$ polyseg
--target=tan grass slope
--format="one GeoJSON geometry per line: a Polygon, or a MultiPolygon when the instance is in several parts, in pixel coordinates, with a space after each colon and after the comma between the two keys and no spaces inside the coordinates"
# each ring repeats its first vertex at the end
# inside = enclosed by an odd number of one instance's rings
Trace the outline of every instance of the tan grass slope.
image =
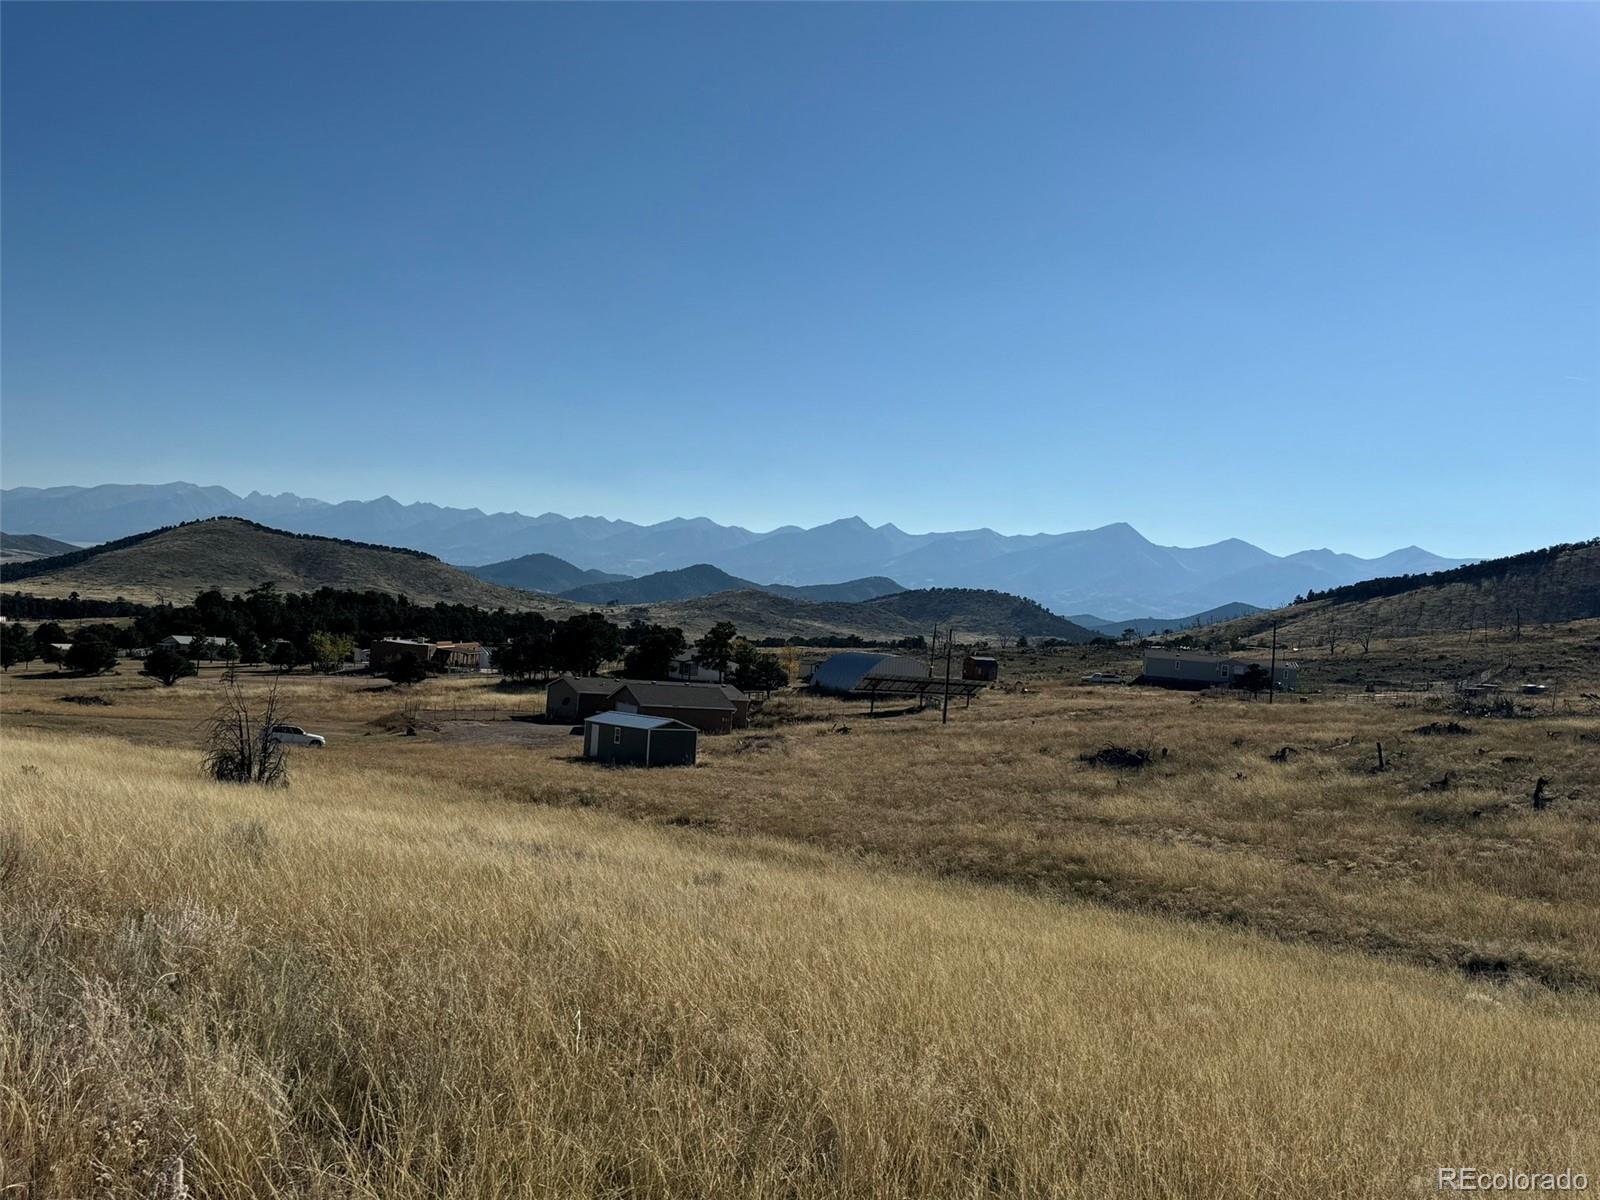
{"type": "Polygon", "coordinates": [[[719,620],[728,620],[752,636],[802,637],[832,634],[855,634],[864,638],[891,640],[930,634],[935,623],[943,630],[954,625],[959,639],[1034,637],[1056,637],[1073,642],[1089,641],[1097,635],[1021,597],[987,589],[911,589],[859,602],[809,601],[752,590],[724,592],[685,601],[645,606],[651,620],[681,626],[695,634],[719,620]]]}
{"type": "Polygon", "coordinates": [[[1258,636],[1278,622],[1280,635],[1309,644],[1331,636],[1347,640],[1364,635],[1385,638],[1412,637],[1471,630],[1503,630],[1522,625],[1558,623],[1600,617],[1600,543],[1600,539],[1521,556],[1475,564],[1430,576],[1358,584],[1333,590],[1328,596],[1205,629],[1205,637],[1258,636]],[[1361,598],[1362,590],[1377,590],[1386,586],[1393,594],[1361,598]]]}
{"type": "Polygon", "coordinates": [[[200,782],[189,752],[11,734],[0,768],[0,1189],[26,1196],[628,1197],[830,1197],[1363,1198],[1425,1194],[1439,1165],[1600,1173],[1594,1065],[1600,1058],[1600,1011],[1592,994],[1519,993],[1367,959],[864,869],[808,849],[627,825],[596,814],[479,801],[461,788],[304,755],[291,789],[269,794],[200,782]]]}
{"type": "Polygon", "coordinates": [[[8,572],[4,584],[42,596],[64,596],[74,591],[86,598],[186,602],[198,591],[213,587],[232,594],[269,581],[285,592],[307,592],[323,587],[403,594],[417,604],[448,602],[494,608],[580,611],[568,603],[480,580],[435,558],[414,552],[281,532],[235,518],[218,518],[175,527],[126,545],[112,547],[57,568],[15,580],[8,572]]]}

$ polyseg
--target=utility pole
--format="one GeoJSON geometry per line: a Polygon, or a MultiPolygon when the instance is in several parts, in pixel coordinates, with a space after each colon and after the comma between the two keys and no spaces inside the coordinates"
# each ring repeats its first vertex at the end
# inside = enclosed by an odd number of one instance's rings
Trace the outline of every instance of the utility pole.
{"type": "Polygon", "coordinates": [[[947,724],[950,693],[951,671],[953,656],[953,627],[947,631],[946,640],[947,652],[942,715],[941,724],[947,724]]]}
{"type": "Polygon", "coordinates": [[[1278,623],[1275,621],[1272,627],[1271,656],[1271,667],[1269,675],[1269,705],[1273,704],[1276,685],[1276,642],[1278,623]]]}

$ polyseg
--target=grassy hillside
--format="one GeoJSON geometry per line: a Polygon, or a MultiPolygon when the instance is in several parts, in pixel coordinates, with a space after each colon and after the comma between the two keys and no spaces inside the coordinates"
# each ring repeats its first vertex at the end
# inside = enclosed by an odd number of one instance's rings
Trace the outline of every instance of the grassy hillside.
{"type": "Polygon", "coordinates": [[[895,639],[930,634],[935,622],[943,628],[953,623],[963,639],[1053,636],[1070,641],[1086,641],[1096,636],[1026,599],[997,592],[968,589],[922,589],[901,592],[861,602],[822,602],[797,599],[758,590],[730,591],[674,603],[649,605],[616,610],[625,615],[642,614],[649,620],[681,626],[693,636],[718,621],[731,621],[749,637],[800,637],[831,634],[855,634],[868,639],[895,639]]]}
{"type": "Polygon", "coordinates": [[[933,624],[954,625],[960,636],[1003,636],[1053,637],[1072,642],[1088,641],[1099,635],[1047,610],[1032,600],[1000,591],[962,588],[930,588],[904,591],[865,602],[862,606],[901,617],[916,627],[916,632],[927,632],[933,624]]]}
{"type": "Polygon", "coordinates": [[[575,608],[557,601],[480,580],[421,552],[281,532],[236,518],[217,518],[155,531],[66,555],[19,566],[6,565],[0,572],[5,587],[22,586],[37,596],[64,596],[76,591],[85,598],[125,598],[138,601],[185,600],[201,589],[215,587],[232,594],[270,580],[283,591],[304,592],[326,587],[404,594],[414,602],[428,604],[443,601],[493,608],[555,610],[575,608]]]}
{"type": "Polygon", "coordinates": [[[80,548],[72,544],[38,534],[14,534],[0,532],[0,562],[25,562],[73,552],[80,548]]]}
{"type": "Polygon", "coordinates": [[[885,576],[868,576],[839,583],[827,584],[793,585],[771,584],[764,589],[777,594],[795,598],[824,601],[860,602],[886,595],[896,594],[908,590],[896,581],[885,576]]]}
{"type": "Polygon", "coordinates": [[[1310,600],[1206,630],[1209,636],[1259,637],[1278,621],[1280,638],[1304,644],[1351,640],[1366,636],[1389,639],[1474,630],[1513,631],[1518,621],[1525,625],[1561,622],[1600,617],[1600,538],[1470,565],[1428,575],[1372,580],[1322,593],[1310,600]]]}
{"type": "Polygon", "coordinates": [[[680,626],[693,637],[720,621],[732,621],[744,635],[752,637],[798,637],[854,634],[868,639],[897,640],[922,632],[911,622],[891,612],[878,610],[869,604],[805,601],[758,590],[744,590],[719,593],[678,602],[615,610],[619,615],[646,612],[649,620],[680,626]]]}
{"type": "MultiPolygon", "coordinates": [[[[1094,1196],[1110,1199],[1390,1197],[1424,1191],[1434,1164],[1600,1169],[1592,1069],[1600,1057],[1600,1009],[1591,993],[1533,994],[1355,956],[874,870],[802,846],[626,824],[600,814],[480,799],[459,778],[418,778],[396,766],[344,765],[334,752],[296,757],[291,788],[271,793],[201,783],[190,752],[95,739],[11,734],[0,768],[1,887],[26,902],[0,905],[0,1187],[36,1196],[316,1195],[391,1200],[516,1196],[677,1197],[1094,1196]]],[[[627,786],[635,771],[587,772],[599,788],[627,786]]]]}
{"type": "Polygon", "coordinates": [[[604,604],[617,603],[633,605],[671,602],[690,599],[727,591],[748,590],[761,590],[760,585],[738,578],[709,564],[699,564],[679,569],[656,572],[636,578],[588,583],[563,592],[563,597],[582,603],[604,604]]]}

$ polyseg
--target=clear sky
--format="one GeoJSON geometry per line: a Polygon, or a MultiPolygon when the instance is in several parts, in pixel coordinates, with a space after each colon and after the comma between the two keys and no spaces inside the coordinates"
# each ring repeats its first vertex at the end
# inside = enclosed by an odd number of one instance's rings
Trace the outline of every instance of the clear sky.
{"type": "Polygon", "coordinates": [[[1365,554],[1415,542],[1443,554],[1488,555],[1600,532],[1600,5],[1482,5],[68,5],[8,3],[3,12],[3,473],[5,486],[185,480],[338,499],[375,497],[648,520],[694,514],[756,527],[857,515],[911,529],[1070,530],[1126,519],[1158,542],[1192,544],[1238,535],[1278,552],[1323,545],[1365,554]]]}

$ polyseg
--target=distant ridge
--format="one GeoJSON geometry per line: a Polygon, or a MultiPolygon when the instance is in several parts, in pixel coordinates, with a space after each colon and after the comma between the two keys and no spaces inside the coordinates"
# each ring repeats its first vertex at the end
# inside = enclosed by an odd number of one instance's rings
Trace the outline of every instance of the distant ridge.
{"type": "Polygon", "coordinates": [[[86,549],[21,564],[0,564],[0,583],[9,589],[26,582],[29,593],[60,597],[76,591],[84,598],[187,601],[198,591],[214,587],[229,593],[241,593],[267,581],[284,591],[307,592],[323,587],[386,592],[426,604],[441,602],[516,609],[576,609],[557,600],[481,581],[420,551],[285,532],[238,518],[214,518],[153,530],[86,549]]]}
{"type": "Polygon", "coordinates": [[[80,548],[73,544],[37,534],[15,534],[0,532],[0,561],[18,562],[70,553],[80,548]]]}
{"type": "Polygon", "coordinates": [[[1052,637],[1071,642],[1089,642],[1101,635],[1045,609],[1027,598],[989,589],[934,588],[909,590],[863,602],[860,607],[895,613],[920,627],[938,623],[955,629],[957,637],[973,632],[1011,636],[1052,637]]]}
{"type": "Polygon", "coordinates": [[[657,572],[638,578],[584,584],[559,592],[564,598],[583,603],[620,604],[656,603],[690,599],[728,591],[757,590],[797,599],[850,602],[863,601],[905,590],[893,580],[881,577],[857,579],[840,583],[805,585],[765,585],[734,576],[710,564],[701,563],[677,570],[657,572]]]}
{"type": "Polygon", "coordinates": [[[851,516],[805,529],[790,525],[760,532],[695,516],[644,525],[601,517],[483,511],[421,503],[403,504],[390,497],[333,504],[292,494],[239,496],[224,488],[176,484],[10,489],[0,493],[7,524],[73,542],[101,541],[197,518],[234,515],[296,532],[419,549],[456,564],[499,564],[532,554],[549,554],[581,569],[635,578],[709,563],[737,581],[761,581],[762,586],[808,586],[883,576],[909,588],[944,587],[993,588],[1028,597],[1058,613],[1093,612],[1110,622],[1162,612],[1200,612],[1235,601],[1270,608],[1302,595],[1377,577],[1430,572],[1462,565],[1411,545],[1371,560],[1320,548],[1279,556],[1234,537],[1198,547],[1158,546],[1125,522],[1069,532],[1005,535],[989,529],[917,533],[851,516]]]}
{"type": "Polygon", "coordinates": [[[626,580],[628,576],[580,568],[565,560],[549,554],[535,553],[496,563],[461,568],[474,576],[494,583],[550,594],[559,594],[584,585],[626,580]]]}
{"type": "Polygon", "coordinates": [[[1235,602],[1184,617],[1164,618],[1134,618],[1122,620],[1104,620],[1090,614],[1076,614],[1067,618],[1087,628],[1111,637],[1119,637],[1130,627],[1137,636],[1144,637],[1154,634],[1198,628],[1244,617],[1264,610],[1257,606],[1235,602]]]}
{"type": "Polygon", "coordinates": [[[881,638],[929,637],[935,624],[943,631],[954,627],[958,641],[1002,637],[1053,637],[1070,642],[1088,642],[1098,636],[1024,598],[983,589],[930,589],[908,590],[862,602],[813,601],[750,589],[718,593],[689,600],[620,609],[617,618],[640,616],[651,621],[680,625],[693,634],[726,619],[751,636],[804,636],[808,634],[852,633],[881,638]]]}
{"type": "MultiPolygon", "coordinates": [[[[283,592],[311,592],[321,588],[403,595],[416,605],[456,604],[512,611],[538,611],[555,618],[593,610],[594,606],[491,583],[419,551],[281,531],[239,518],[212,518],[154,530],[35,562],[0,565],[0,586],[47,598],[78,594],[82,599],[185,603],[206,588],[238,595],[266,582],[283,592]]],[[[753,638],[852,635],[896,641],[955,624],[962,637],[1035,635],[1087,640],[1092,635],[1023,598],[965,588],[900,593],[865,601],[814,600],[761,590],[741,589],[646,606],[622,605],[606,613],[621,624],[639,618],[680,626],[695,637],[720,620],[733,620],[743,634],[753,638]]]]}

